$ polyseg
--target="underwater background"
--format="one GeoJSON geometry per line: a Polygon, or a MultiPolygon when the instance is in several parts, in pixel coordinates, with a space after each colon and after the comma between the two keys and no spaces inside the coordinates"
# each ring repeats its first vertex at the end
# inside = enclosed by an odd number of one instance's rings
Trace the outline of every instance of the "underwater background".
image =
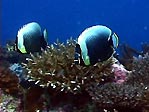
{"type": "MultiPolygon", "coordinates": [[[[0,112],[149,112],[149,12],[149,0],[1,0],[0,5],[1,12],[0,29],[0,112]],[[119,52],[115,52],[112,46],[117,45],[117,37],[114,33],[109,40],[110,45],[107,45],[107,37],[100,41],[88,40],[85,34],[85,44],[90,46],[84,49],[84,37],[80,36],[77,42],[75,39],[87,28],[95,25],[105,25],[118,35],[120,39],[119,46],[116,50],[119,52]],[[48,31],[49,38],[48,40],[49,44],[46,43],[46,39],[41,38],[41,34],[37,39],[29,40],[20,38],[21,34],[24,30],[31,22],[35,23],[30,25],[38,26],[37,22],[41,25],[42,31],[46,28],[48,31]],[[17,44],[15,41],[17,33],[18,35],[17,44]],[[21,46],[23,39],[25,46],[21,46]],[[22,27],[24,29],[18,32],[17,31],[22,27]],[[87,54],[82,51],[88,51],[89,57],[87,54]],[[24,28],[24,24],[29,24],[24,28]]],[[[44,38],[47,36],[45,29],[44,38]]],[[[33,33],[28,35],[33,37],[33,33]]],[[[91,29],[90,31],[95,31],[91,29]]]]}
{"type": "Polygon", "coordinates": [[[33,21],[37,22],[41,25],[42,29],[47,28],[49,36],[49,43],[54,42],[58,37],[62,41],[64,41],[72,36],[75,40],[83,30],[88,27],[99,24],[106,25],[119,35],[120,39],[120,43],[128,43],[131,47],[135,48],[140,49],[141,42],[149,42],[149,1],[147,0],[90,0],[64,0],[66,1],[60,0],[1,0],[2,11],[2,15],[1,19],[2,25],[0,31],[1,37],[1,45],[5,45],[7,40],[14,40],[16,36],[17,32],[23,25],[33,21]]]}

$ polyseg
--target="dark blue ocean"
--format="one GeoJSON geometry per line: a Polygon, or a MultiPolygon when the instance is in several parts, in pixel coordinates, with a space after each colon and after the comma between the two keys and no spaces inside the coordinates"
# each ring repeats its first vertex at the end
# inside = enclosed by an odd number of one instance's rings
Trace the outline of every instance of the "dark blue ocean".
{"type": "Polygon", "coordinates": [[[14,40],[19,29],[21,27],[25,24],[33,21],[38,22],[41,26],[43,31],[45,27],[48,31],[49,37],[49,43],[53,43],[58,37],[62,42],[71,37],[77,38],[82,31],[87,27],[99,24],[108,26],[110,28],[119,35],[120,43],[126,43],[135,48],[140,48],[142,42],[149,42],[149,0],[1,0],[1,23],[2,23],[0,31],[1,45],[5,45],[7,40],[14,40]]]}

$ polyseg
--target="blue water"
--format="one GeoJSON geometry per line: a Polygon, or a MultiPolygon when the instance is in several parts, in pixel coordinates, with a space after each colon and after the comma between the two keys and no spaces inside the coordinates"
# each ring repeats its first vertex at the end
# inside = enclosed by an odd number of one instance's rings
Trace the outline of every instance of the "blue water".
{"type": "Polygon", "coordinates": [[[58,37],[62,42],[71,37],[77,38],[82,31],[86,28],[93,25],[99,24],[106,25],[119,35],[120,39],[120,43],[126,43],[130,45],[135,48],[139,48],[141,42],[149,42],[149,0],[2,0],[2,15],[1,19],[2,25],[0,31],[1,45],[5,45],[7,40],[14,40],[16,36],[18,29],[23,25],[30,22],[35,21],[41,25],[42,29],[47,28],[49,35],[49,43],[55,41],[58,37]]]}

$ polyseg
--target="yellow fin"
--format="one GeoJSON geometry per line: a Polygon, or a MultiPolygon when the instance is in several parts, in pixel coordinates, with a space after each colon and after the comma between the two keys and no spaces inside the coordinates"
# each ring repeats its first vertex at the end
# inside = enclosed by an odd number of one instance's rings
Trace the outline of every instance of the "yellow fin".
{"type": "Polygon", "coordinates": [[[90,65],[90,61],[89,56],[86,56],[84,60],[85,65],[90,65]]]}
{"type": "Polygon", "coordinates": [[[21,47],[23,48],[19,49],[21,52],[22,53],[27,53],[26,49],[24,48],[26,47],[21,47]]]}

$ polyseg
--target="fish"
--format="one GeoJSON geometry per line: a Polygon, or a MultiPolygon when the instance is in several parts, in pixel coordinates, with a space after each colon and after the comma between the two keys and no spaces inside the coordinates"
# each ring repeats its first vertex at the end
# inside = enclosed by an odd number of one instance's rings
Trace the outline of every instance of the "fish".
{"type": "Polygon", "coordinates": [[[40,25],[36,22],[31,22],[29,23],[22,26],[24,27],[21,27],[18,31],[16,38],[16,47],[17,51],[24,54],[28,53],[41,52],[41,49],[45,49],[47,47],[48,43],[48,34],[47,29],[44,29],[44,30],[42,33],[40,25]]]}
{"type": "Polygon", "coordinates": [[[85,29],[79,36],[77,42],[76,46],[76,50],[77,54],[80,54],[80,59],[80,63],[82,63],[87,66],[89,65],[93,65],[99,62],[102,62],[107,60],[114,54],[115,50],[118,46],[119,42],[119,38],[116,33],[112,32],[112,30],[106,26],[102,25],[96,25],[85,29]],[[81,62],[82,59],[83,62],[81,62]]]}

